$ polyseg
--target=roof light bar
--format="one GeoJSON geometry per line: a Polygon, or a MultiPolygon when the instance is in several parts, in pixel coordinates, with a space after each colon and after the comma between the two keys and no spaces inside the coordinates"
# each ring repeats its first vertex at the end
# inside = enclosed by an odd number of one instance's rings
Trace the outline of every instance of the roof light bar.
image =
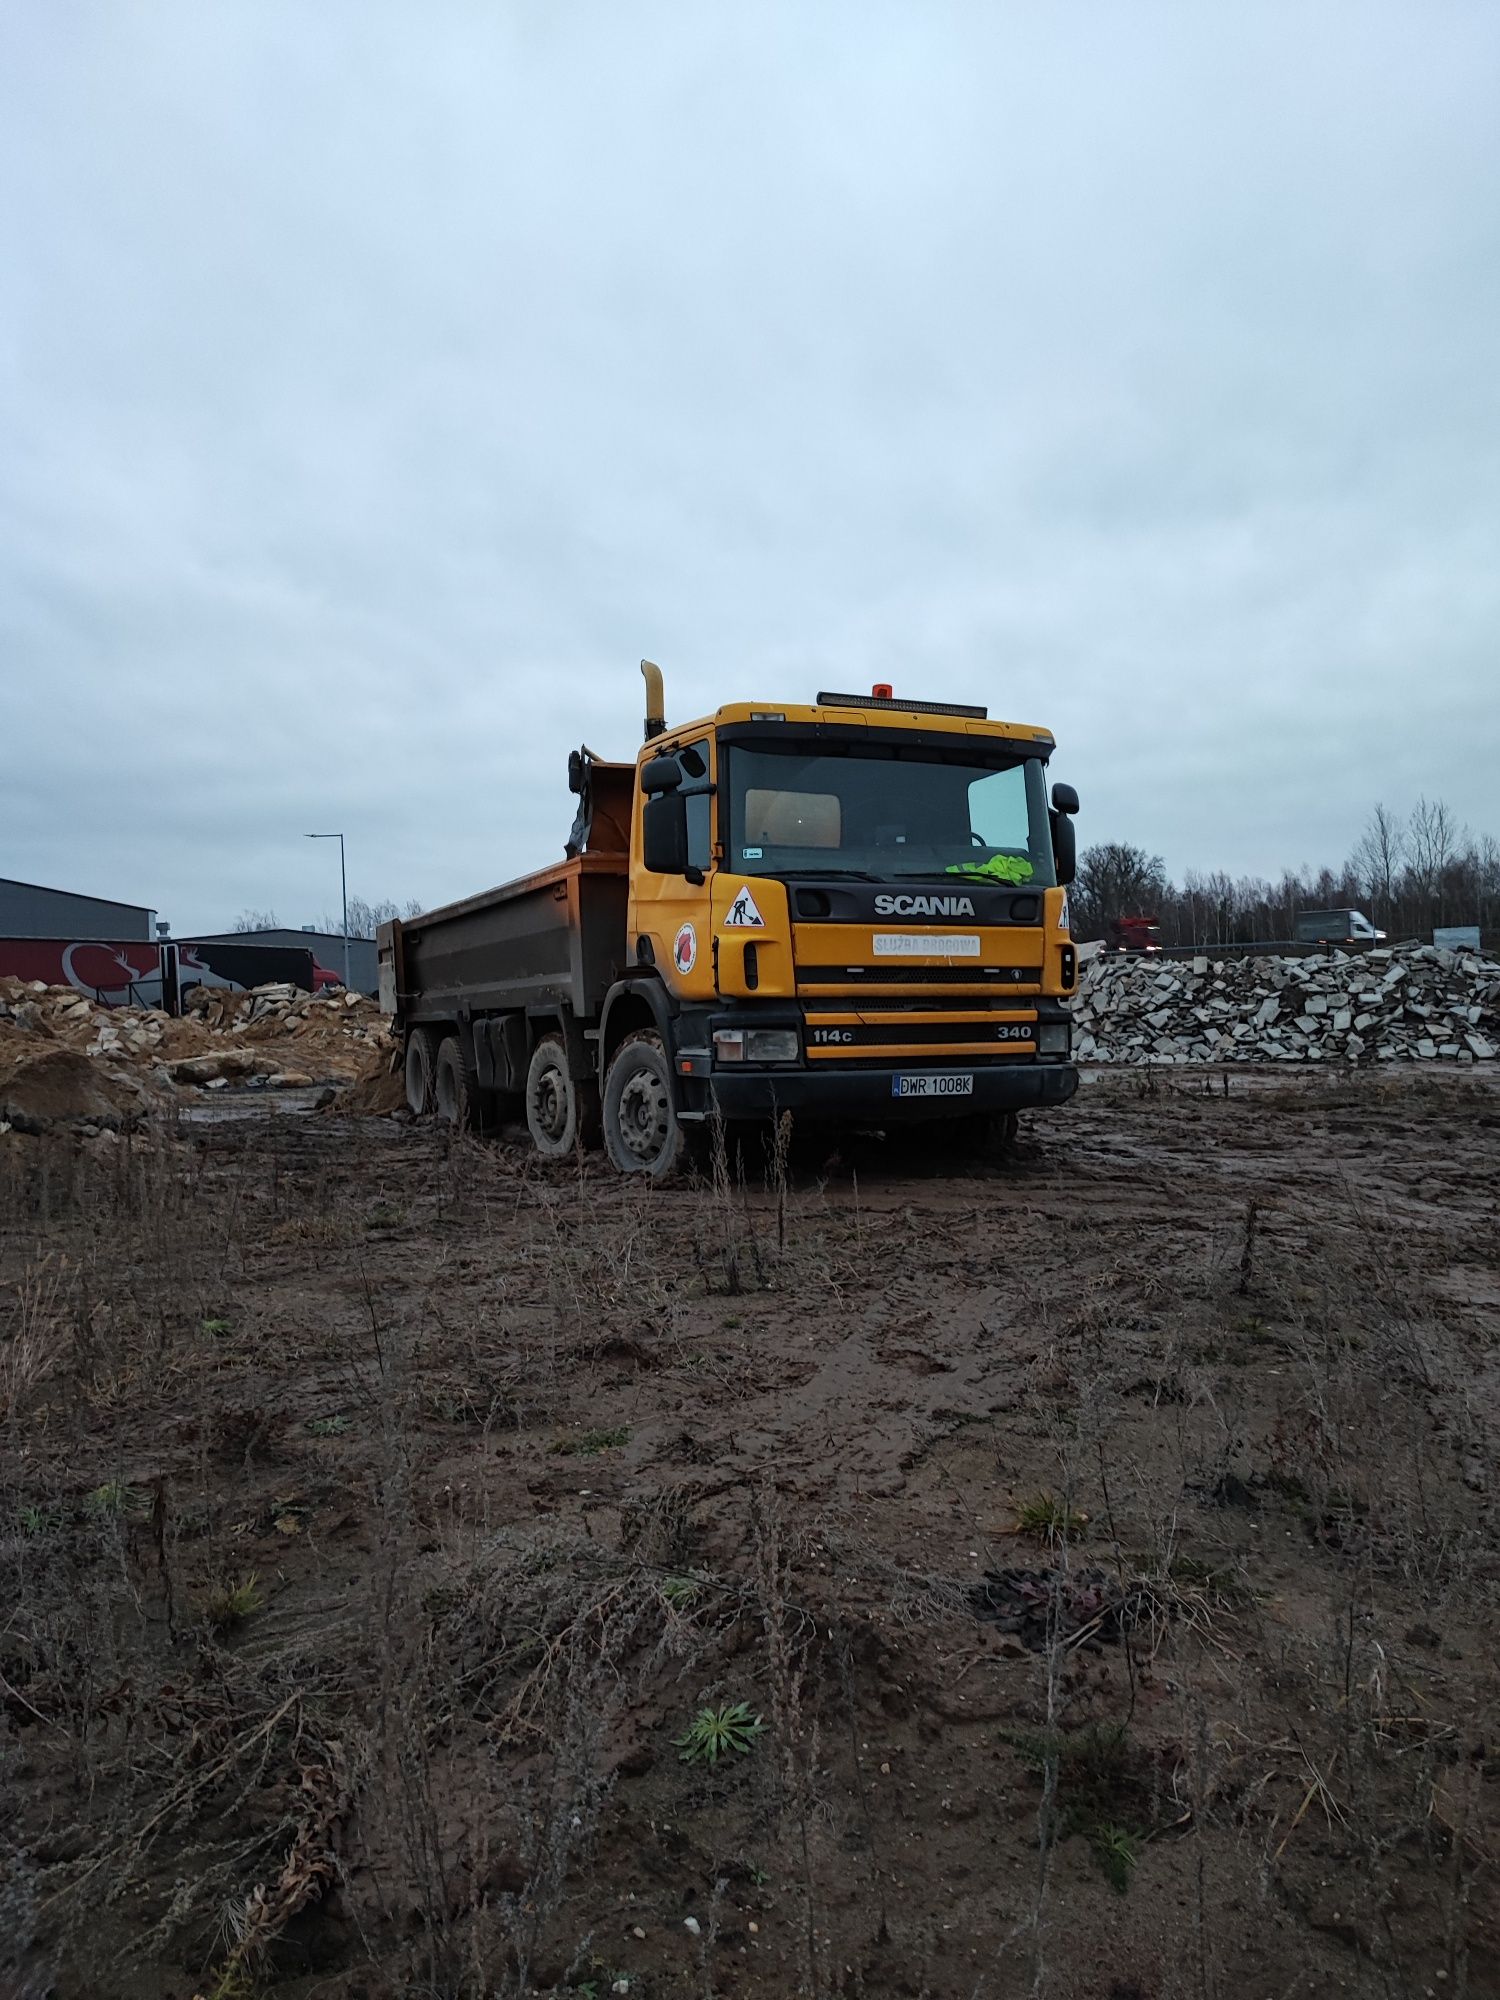
{"type": "Polygon", "coordinates": [[[949,715],[981,720],[988,719],[988,707],[904,699],[882,694],[860,695],[821,691],[817,696],[817,705],[896,710],[910,713],[949,715]]]}

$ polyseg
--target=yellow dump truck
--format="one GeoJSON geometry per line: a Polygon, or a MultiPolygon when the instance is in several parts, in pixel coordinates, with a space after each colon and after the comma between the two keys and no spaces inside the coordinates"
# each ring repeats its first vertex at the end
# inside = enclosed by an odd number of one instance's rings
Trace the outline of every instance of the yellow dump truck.
{"type": "Polygon", "coordinates": [[[813,705],[737,702],[687,724],[667,725],[660,670],[647,661],[645,742],[632,765],[573,752],[569,776],[578,807],[562,863],[459,903],[380,929],[380,998],[404,1042],[407,1098],[412,1110],[478,1129],[521,1115],[543,1156],[603,1142],[618,1169],[664,1177],[715,1123],[778,1118],[875,1129],[945,1121],[956,1143],[1008,1135],[1021,1108],[1064,1102],[1075,1090],[1068,1003],[1078,975],[1068,916],[1077,793],[1046,778],[1055,740],[1047,729],[989,719],[983,708],[908,699],[883,686],[866,696],[821,692],[813,705]]]}

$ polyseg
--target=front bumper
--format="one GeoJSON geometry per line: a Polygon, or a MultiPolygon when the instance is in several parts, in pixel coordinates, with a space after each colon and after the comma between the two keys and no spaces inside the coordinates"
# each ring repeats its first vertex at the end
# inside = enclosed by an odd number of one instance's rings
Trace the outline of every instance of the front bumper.
{"type": "Polygon", "coordinates": [[[1066,1102],[1078,1089],[1078,1071],[1072,1063],[1023,1063],[974,1069],[972,1094],[963,1097],[897,1099],[891,1094],[895,1075],[962,1071],[961,1063],[935,1065],[911,1061],[855,1070],[715,1070],[707,1086],[711,1104],[725,1119],[761,1120],[788,1111],[813,1119],[881,1126],[950,1120],[977,1113],[1012,1111],[1066,1102]]]}

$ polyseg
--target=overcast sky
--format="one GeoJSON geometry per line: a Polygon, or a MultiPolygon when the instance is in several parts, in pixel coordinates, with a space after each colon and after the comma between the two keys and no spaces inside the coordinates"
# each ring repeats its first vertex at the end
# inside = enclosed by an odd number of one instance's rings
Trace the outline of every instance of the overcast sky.
{"type": "Polygon", "coordinates": [[[1418,5],[817,5],[165,4],[10,0],[0,11],[0,873],[156,905],[180,931],[221,926],[251,905],[298,924],[337,906],[337,851],[299,836],[342,827],[354,892],[438,902],[559,857],[569,820],[567,748],[635,754],[642,653],[663,663],[670,716],[872,682],[1052,726],[1084,803],[1081,839],[1130,838],[1187,867],[1259,871],[1343,857],[1376,797],[1402,810],[1424,791],[1500,834],[1500,5],[1418,5]]]}

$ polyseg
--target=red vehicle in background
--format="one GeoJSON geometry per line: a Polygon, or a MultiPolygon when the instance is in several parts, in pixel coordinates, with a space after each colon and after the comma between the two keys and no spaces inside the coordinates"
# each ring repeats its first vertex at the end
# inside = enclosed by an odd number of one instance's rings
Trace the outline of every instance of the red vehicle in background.
{"type": "Polygon", "coordinates": [[[1159,919],[1156,915],[1135,915],[1112,918],[1109,922],[1109,945],[1112,950],[1130,952],[1152,952],[1161,950],[1159,919]]]}

